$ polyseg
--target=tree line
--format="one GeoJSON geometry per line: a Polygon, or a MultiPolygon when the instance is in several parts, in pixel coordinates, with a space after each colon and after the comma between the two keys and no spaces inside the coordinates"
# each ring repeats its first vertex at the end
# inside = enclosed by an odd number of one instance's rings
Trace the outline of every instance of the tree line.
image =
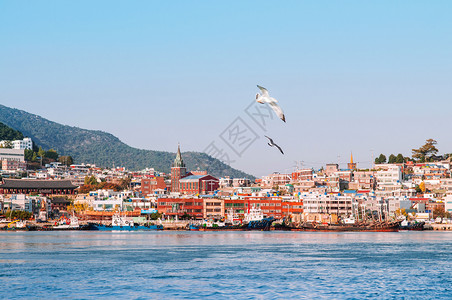
{"type": "Polygon", "coordinates": [[[396,155],[390,154],[388,158],[383,154],[381,154],[375,158],[375,163],[378,164],[391,163],[389,164],[396,163],[404,163],[408,161],[418,162],[420,163],[437,161],[449,158],[450,154],[440,155],[438,157],[438,150],[436,147],[437,141],[433,139],[427,139],[424,145],[416,149],[412,149],[412,157],[405,157],[400,153],[396,155]]]}

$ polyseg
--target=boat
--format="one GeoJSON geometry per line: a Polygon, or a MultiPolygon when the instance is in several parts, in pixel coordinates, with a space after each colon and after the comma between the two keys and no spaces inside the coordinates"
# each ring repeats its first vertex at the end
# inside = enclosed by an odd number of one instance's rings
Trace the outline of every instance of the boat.
{"type": "Polygon", "coordinates": [[[227,218],[223,221],[211,221],[207,220],[200,226],[199,230],[204,231],[220,231],[224,230],[229,231],[231,230],[238,231],[255,230],[266,231],[270,230],[270,228],[275,218],[271,217],[265,218],[263,214],[261,209],[254,206],[251,206],[245,215],[243,221],[237,218],[234,214],[232,210],[228,210],[227,218]]]}
{"type": "Polygon", "coordinates": [[[188,230],[193,231],[199,231],[201,226],[197,224],[188,224],[188,230]]]}
{"type": "Polygon", "coordinates": [[[80,229],[80,225],[78,219],[75,215],[73,215],[69,218],[68,218],[65,216],[61,216],[55,223],[55,224],[52,228],[52,229],[57,230],[73,230],[80,229]]]}
{"type": "Polygon", "coordinates": [[[111,231],[139,231],[158,230],[162,230],[164,225],[138,225],[133,222],[133,220],[122,216],[118,214],[114,214],[112,217],[112,221],[111,225],[98,224],[92,223],[89,224],[88,230],[111,231]]]}
{"type": "Polygon", "coordinates": [[[253,205],[248,211],[245,215],[243,222],[243,227],[244,225],[245,230],[261,230],[266,231],[270,230],[270,228],[274,220],[274,218],[273,217],[269,217],[265,218],[261,209],[253,205]]]}
{"type": "Polygon", "coordinates": [[[401,222],[399,230],[410,230],[421,231],[425,230],[425,222],[418,222],[414,221],[410,222],[406,220],[405,220],[401,222]]]}
{"type": "Polygon", "coordinates": [[[278,226],[274,226],[276,230],[303,231],[313,231],[336,232],[395,232],[399,231],[401,221],[384,221],[382,222],[359,222],[351,224],[341,223],[333,224],[314,222],[290,223],[284,222],[278,226]]]}

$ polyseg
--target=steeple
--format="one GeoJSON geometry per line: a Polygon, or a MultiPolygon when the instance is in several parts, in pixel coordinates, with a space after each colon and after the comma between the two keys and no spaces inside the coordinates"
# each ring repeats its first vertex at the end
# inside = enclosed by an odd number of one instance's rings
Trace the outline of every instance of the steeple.
{"type": "Polygon", "coordinates": [[[184,168],[185,168],[185,165],[182,158],[180,150],[180,146],[178,143],[178,149],[175,160],[174,159],[173,167],[184,168]]]}
{"type": "Polygon", "coordinates": [[[348,169],[353,170],[357,169],[357,164],[353,162],[353,155],[351,151],[350,163],[348,163],[348,169]]]}

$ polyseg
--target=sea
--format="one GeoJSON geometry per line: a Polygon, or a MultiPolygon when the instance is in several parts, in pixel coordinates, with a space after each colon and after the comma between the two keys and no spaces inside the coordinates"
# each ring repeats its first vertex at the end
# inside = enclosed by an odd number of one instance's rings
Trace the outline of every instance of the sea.
{"type": "Polygon", "coordinates": [[[134,232],[55,231],[51,232],[0,232],[0,299],[376,299],[452,299],[452,232],[408,232],[368,233],[362,232],[342,233],[290,232],[186,232],[179,231],[134,232]]]}

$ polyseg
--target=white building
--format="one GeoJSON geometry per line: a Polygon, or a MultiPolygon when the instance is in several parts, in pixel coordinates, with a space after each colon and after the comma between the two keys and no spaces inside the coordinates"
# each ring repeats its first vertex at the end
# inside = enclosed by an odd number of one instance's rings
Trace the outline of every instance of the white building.
{"type": "Polygon", "coordinates": [[[452,195],[448,195],[444,198],[445,210],[445,211],[451,213],[452,215],[452,195]]]}
{"type": "Polygon", "coordinates": [[[4,148],[0,148],[0,159],[1,161],[6,160],[11,160],[23,162],[25,160],[24,157],[24,150],[22,149],[14,149],[4,148]]]}
{"type": "Polygon", "coordinates": [[[336,214],[339,216],[347,216],[353,213],[353,209],[354,197],[349,195],[344,195],[328,194],[330,195],[320,194],[307,193],[300,196],[303,201],[303,209],[305,213],[318,214],[323,213],[332,214],[336,214]]]}
{"type": "Polygon", "coordinates": [[[401,167],[396,165],[388,165],[387,169],[385,170],[380,170],[375,173],[377,184],[377,188],[380,190],[389,191],[399,189],[402,187],[402,174],[401,167]]]}
{"type": "Polygon", "coordinates": [[[122,199],[114,198],[108,198],[110,199],[102,200],[96,200],[92,201],[91,205],[95,211],[113,211],[116,209],[122,210],[123,206],[123,201],[122,199]]]}
{"type": "Polygon", "coordinates": [[[20,149],[24,150],[25,149],[32,150],[33,145],[32,140],[32,139],[27,137],[22,140],[18,140],[12,141],[13,149],[20,149]]]}
{"type": "MultiPolygon", "coordinates": [[[[12,149],[17,149],[24,150],[26,149],[31,150],[33,146],[32,139],[27,137],[22,140],[17,140],[11,141],[12,149]]],[[[1,141],[0,140],[0,145],[4,147],[7,141],[5,140],[1,141]]]]}

